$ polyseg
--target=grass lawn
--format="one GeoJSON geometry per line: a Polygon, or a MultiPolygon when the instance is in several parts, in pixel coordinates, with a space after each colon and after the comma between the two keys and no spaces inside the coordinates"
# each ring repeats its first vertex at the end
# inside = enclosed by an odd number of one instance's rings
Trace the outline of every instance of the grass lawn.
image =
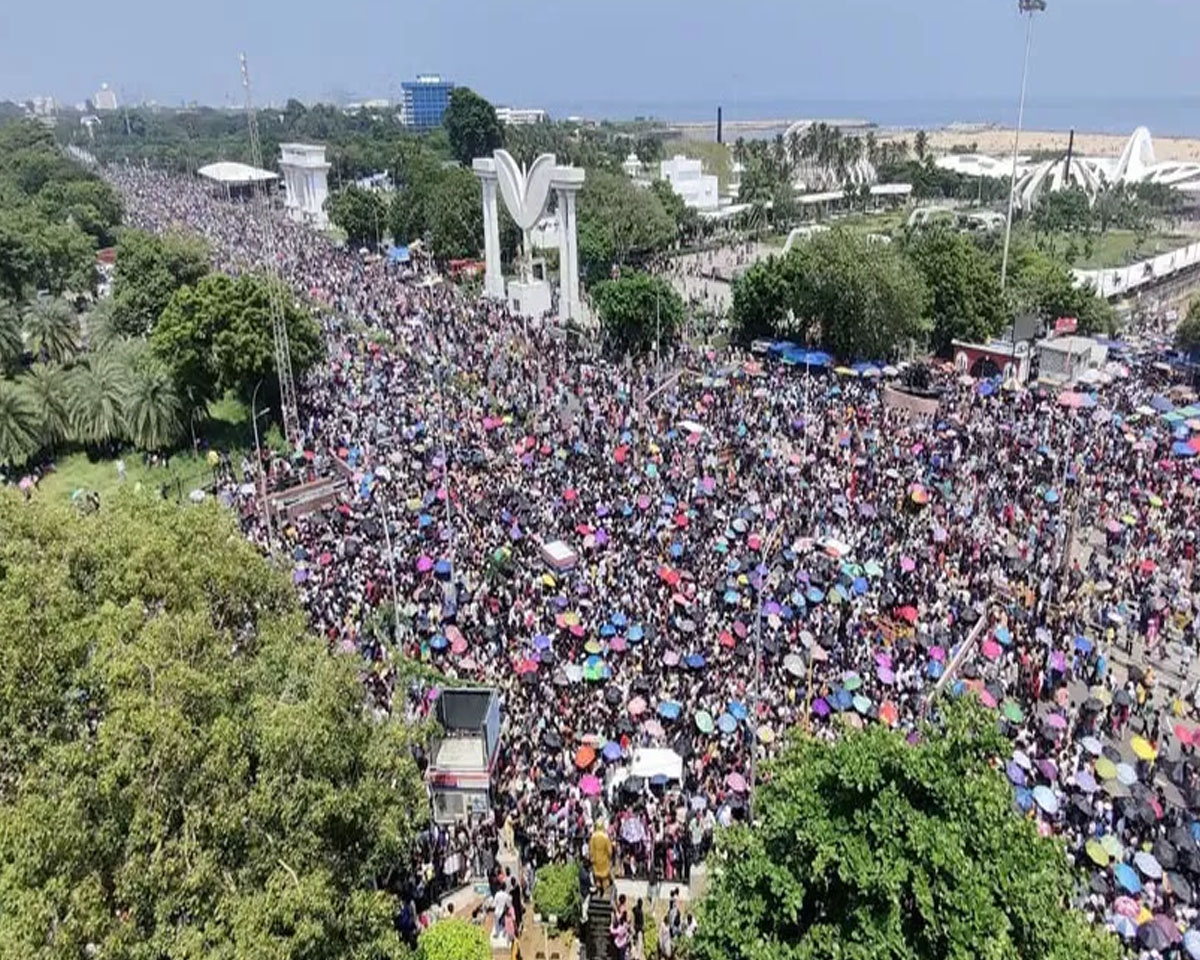
{"type": "MultiPolygon", "coordinates": [[[[130,448],[122,451],[126,466],[126,480],[121,484],[116,467],[117,458],[91,459],[85,451],[72,451],[55,459],[56,471],[45,474],[39,485],[39,496],[66,501],[78,489],[98,492],[102,499],[122,486],[133,487],[140,482],[145,488],[156,490],[166,483],[172,496],[185,497],[194,489],[211,482],[212,474],[206,458],[208,449],[227,450],[236,471],[245,451],[253,450],[253,434],[251,429],[249,408],[235,396],[228,395],[210,405],[208,420],[196,424],[196,436],[200,446],[198,455],[190,451],[190,430],[186,433],[182,448],[170,457],[169,468],[144,466],[142,454],[130,448]]],[[[273,424],[269,432],[273,438],[279,437],[279,428],[273,424]]],[[[268,442],[268,436],[260,437],[265,446],[268,442]]]]}
{"type": "MultiPolygon", "coordinates": [[[[907,221],[908,213],[902,210],[873,213],[855,213],[820,221],[821,225],[831,228],[839,227],[858,234],[878,234],[890,236],[903,227],[907,221]]],[[[787,233],[775,233],[763,237],[761,241],[764,245],[781,248],[786,243],[787,233]]]]}
{"type": "MultiPolygon", "coordinates": [[[[1136,242],[1135,231],[1111,229],[1107,233],[1093,237],[1094,248],[1091,256],[1085,256],[1083,239],[1075,238],[1075,245],[1080,255],[1073,260],[1073,266],[1079,269],[1094,269],[1119,267],[1185,246],[1190,242],[1188,237],[1166,233],[1151,233],[1139,248],[1136,242]]],[[[1063,251],[1070,239],[1065,235],[1055,239],[1055,250],[1063,251]]]]}

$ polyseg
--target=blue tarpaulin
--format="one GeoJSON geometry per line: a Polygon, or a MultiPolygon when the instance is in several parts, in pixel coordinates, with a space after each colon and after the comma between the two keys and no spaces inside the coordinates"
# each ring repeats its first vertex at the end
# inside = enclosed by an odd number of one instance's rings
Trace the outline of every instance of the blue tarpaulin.
{"type": "Polygon", "coordinates": [[[390,246],[387,252],[388,257],[390,261],[400,263],[406,263],[411,260],[408,246],[390,246]]]}

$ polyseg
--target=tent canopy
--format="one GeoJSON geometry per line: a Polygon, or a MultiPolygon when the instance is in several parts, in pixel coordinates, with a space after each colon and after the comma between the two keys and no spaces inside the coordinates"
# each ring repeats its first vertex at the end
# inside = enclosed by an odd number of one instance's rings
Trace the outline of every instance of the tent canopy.
{"type": "Polygon", "coordinates": [[[196,172],[203,178],[216,183],[229,186],[249,185],[254,183],[274,180],[278,180],[278,175],[270,171],[257,168],[242,163],[230,161],[219,161],[200,168],[196,172]]]}

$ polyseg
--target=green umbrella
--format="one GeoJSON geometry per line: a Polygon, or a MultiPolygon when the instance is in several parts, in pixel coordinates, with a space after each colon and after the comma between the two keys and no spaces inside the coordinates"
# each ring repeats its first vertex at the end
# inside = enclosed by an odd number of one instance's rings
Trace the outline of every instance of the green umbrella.
{"type": "Polygon", "coordinates": [[[1020,723],[1024,718],[1023,712],[1019,706],[1011,700],[1006,700],[1001,707],[1001,712],[1006,719],[1013,723],[1020,723]]]}
{"type": "Polygon", "coordinates": [[[1097,866],[1104,867],[1108,865],[1110,857],[1109,853],[1100,842],[1094,839],[1087,841],[1085,849],[1088,856],[1097,866]]]}
{"type": "Polygon", "coordinates": [[[871,702],[867,697],[860,695],[856,695],[853,699],[852,704],[855,710],[859,713],[864,715],[870,710],[871,702]]]}
{"type": "Polygon", "coordinates": [[[604,679],[605,669],[604,664],[601,662],[589,664],[584,668],[583,675],[586,680],[592,682],[597,682],[604,679]]]}
{"type": "Polygon", "coordinates": [[[1124,853],[1124,847],[1115,835],[1110,833],[1105,835],[1100,839],[1099,844],[1106,853],[1114,859],[1120,859],[1124,853]]]}
{"type": "Polygon", "coordinates": [[[703,733],[708,734],[712,733],[714,726],[714,722],[712,717],[706,710],[700,710],[695,713],[694,720],[698,729],[703,733]]]}
{"type": "Polygon", "coordinates": [[[1094,768],[1096,775],[1105,780],[1113,779],[1117,777],[1117,771],[1116,766],[1107,756],[1101,756],[1096,760],[1094,768]]]}
{"type": "Polygon", "coordinates": [[[873,560],[869,560],[864,566],[863,569],[866,575],[873,578],[877,578],[883,574],[883,570],[879,564],[873,560]]]}
{"type": "Polygon", "coordinates": [[[853,673],[845,677],[843,684],[845,689],[852,692],[861,688],[863,682],[861,677],[857,674],[853,673]]]}

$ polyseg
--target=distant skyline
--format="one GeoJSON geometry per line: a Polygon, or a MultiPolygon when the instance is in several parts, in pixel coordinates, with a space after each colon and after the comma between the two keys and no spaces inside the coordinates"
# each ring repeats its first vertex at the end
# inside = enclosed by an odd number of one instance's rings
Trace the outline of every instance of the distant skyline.
{"type": "MultiPolygon", "coordinates": [[[[59,0],[51,7],[23,0],[0,4],[0,98],[20,99],[49,94],[68,104],[84,100],[107,81],[123,103],[154,99],[167,106],[193,100],[218,106],[242,103],[237,54],[248,53],[256,102],[398,98],[400,82],[431,71],[472,87],[496,103],[547,108],[560,117],[568,112],[626,116],[649,112],[705,115],[722,102],[732,118],[782,106],[924,102],[1016,103],[1025,23],[1012,0],[842,0],[832,3],[743,0],[736,4],[703,0],[447,0],[426,4],[301,0],[210,0],[202,7],[136,0],[59,0]]],[[[1200,66],[1196,57],[1200,4],[1194,0],[1049,0],[1049,10],[1037,17],[1030,80],[1031,104],[1065,101],[1194,101],[1199,105],[1190,132],[1200,134],[1200,66]]]]}

